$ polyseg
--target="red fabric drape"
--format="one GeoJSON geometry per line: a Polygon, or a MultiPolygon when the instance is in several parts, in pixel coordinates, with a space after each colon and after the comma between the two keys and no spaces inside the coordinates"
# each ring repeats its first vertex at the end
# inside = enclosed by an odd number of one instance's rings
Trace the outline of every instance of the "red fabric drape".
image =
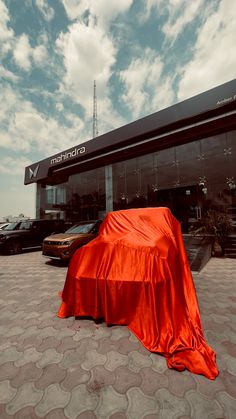
{"type": "Polygon", "coordinates": [[[214,351],[207,345],[203,334],[195,289],[184,246],[179,222],[175,218],[168,208],[144,208],[126,210],[108,213],[100,228],[98,237],[75,253],[70,263],[62,295],[62,302],[58,312],[58,317],[79,316],[91,316],[95,319],[104,318],[107,324],[126,324],[148,350],[164,355],[167,361],[168,367],[181,371],[187,369],[193,373],[202,374],[210,379],[214,379],[218,374],[214,351]]]}

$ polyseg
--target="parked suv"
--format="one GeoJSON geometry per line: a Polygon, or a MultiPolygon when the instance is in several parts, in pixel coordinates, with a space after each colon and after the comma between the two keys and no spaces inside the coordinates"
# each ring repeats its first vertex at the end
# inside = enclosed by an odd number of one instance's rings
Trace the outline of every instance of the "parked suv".
{"type": "Polygon", "coordinates": [[[95,238],[98,234],[99,230],[102,220],[88,221],[81,222],[75,225],[67,230],[62,234],[55,234],[51,236],[45,238],[43,242],[42,252],[43,256],[53,259],[57,259],[65,262],[70,260],[75,251],[79,248],[95,238]]]}
{"type": "Polygon", "coordinates": [[[22,250],[26,249],[41,248],[42,244],[44,238],[50,234],[64,231],[64,224],[63,220],[29,220],[24,221],[20,222],[16,230],[4,230],[0,232],[0,250],[6,253],[12,254],[16,254],[21,252],[22,250]]]}

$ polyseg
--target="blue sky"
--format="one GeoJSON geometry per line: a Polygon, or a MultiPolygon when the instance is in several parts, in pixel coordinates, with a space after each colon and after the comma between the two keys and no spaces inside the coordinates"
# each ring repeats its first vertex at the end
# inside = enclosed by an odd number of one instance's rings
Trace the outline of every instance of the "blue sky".
{"type": "Polygon", "coordinates": [[[92,138],[93,83],[96,79],[97,92],[98,132],[101,134],[171,105],[235,78],[236,68],[236,1],[226,0],[0,0],[0,197],[0,217],[23,213],[28,216],[35,216],[35,185],[24,186],[24,168],[32,163],[92,138]]]}

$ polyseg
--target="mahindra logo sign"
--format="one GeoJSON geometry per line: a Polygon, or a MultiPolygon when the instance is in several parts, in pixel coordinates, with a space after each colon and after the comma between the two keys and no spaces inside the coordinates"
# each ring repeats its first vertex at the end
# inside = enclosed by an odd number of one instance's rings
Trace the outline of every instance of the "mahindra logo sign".
{"type": "Polygon", "coordinates": [[[63,153],[62,153],[58,156],[55,157],[51,159],[51,165],[55,164],[79,155],[85,153],[86,150],[84,146],[83,146],[79,148],[76,147],[71,151],[63,153]]]}
{"type": "Polygon", "coordinates": [[[38,177],[37,176],[38,171],[39,167],[39,164],[33,169],[29,168],[29,177],[30,179],[38,177]]]}

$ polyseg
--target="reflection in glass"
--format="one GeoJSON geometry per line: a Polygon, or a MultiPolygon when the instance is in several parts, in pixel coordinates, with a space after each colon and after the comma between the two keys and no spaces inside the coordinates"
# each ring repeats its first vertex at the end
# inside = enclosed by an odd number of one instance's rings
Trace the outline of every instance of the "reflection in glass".
{"type": "MultiPolygon", "coordinates": [[[[223,211],[233,211],[236,207],[236,167],[235,163],[236,147],[236,131],[229,132],[161,150],[156,149],[151,153],[112,164],[113,210],[152,206],[165,206],[169,207],[182,224],[183,231],[188,231],[189,227],[202,217],[209,208],[214,208],[223,211]]],[[[42,218],[47,214],[59,214],[68,220],[74,221],[98,219],[100,214],[106,212],[105,185],[105,170],[103,166],[99,168],[70,176],[68,182],[53,186],[37,184],[37,206],[38,212],[42,218]]]]}

